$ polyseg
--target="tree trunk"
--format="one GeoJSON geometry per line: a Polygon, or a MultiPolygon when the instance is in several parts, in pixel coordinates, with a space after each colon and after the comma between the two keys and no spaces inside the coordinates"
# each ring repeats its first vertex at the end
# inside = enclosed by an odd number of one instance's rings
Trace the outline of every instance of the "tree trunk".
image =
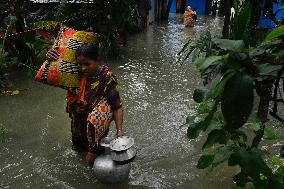
{"type": "Polygon", "coordinates": [[[257,82],[256,83],[256,91],[260,98],[260,100],[258,108],[257,116],[260,122],[264,123],[269,119],[267,119],[269,108],[269,103],[271,99],[273,83],[274,83],[274,80],[263,80],[265,81],[257,82]]]}
{"type": "Polygon", "coordinates": [[[232,0],[227,0],[223,3],[225,3],[225,16],[223,28],[222,34],[223,38],[229,38],[230,32],[230,23],[231,25],[230,21],[231,11],[232,4],[232,0]]]}
{"type": "Polygon", "coordinates": [[[21,62],[27,64],[27,65],[31,65],[32,63],[31,58],[32,60],[30,49],[25,42],[24,37],[25,33],[23,33],[24,31],[24,19],[23,14],[24,0],[17,0],[14,5],[15,15],[17,19],[16,24],[15,22],[16,29],[16,33],[17,31],[18,35],[16,35],[15,44],[15,46],[18,52],[18,57],[21,62]]]}
{"type": "Polygon", "coordinates": [[[161,22],[167,20],[171,5],[173,1],[174,0],[170,0],[168,5],[166,0],[160,0],[160,1],[158,0],[158,21],[161,22]]]}
{"type": "Polygon", "coordinates": [[[161,20],[164,21],[166,20],[166,16],[167,2],[166,1],[168,0],[162,0],[161,13],[161,20]]]}
{"type": "Polygon", "coordinates": [[[251,2],[252,4],[252,8],[253,6],[251,13],[251,22],[249,28],[249,33],[251,37],[255,36],[256,29],[258,25],[259,20],[261,12],[261,8],[260,5],[259,0],[252,0],[251,2]]]}

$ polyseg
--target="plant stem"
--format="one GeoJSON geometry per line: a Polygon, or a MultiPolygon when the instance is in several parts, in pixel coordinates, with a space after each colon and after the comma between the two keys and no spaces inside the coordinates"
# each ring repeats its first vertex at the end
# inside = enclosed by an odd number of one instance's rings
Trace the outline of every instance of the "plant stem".
{"type": "Polygon", "coordinates": [[[251,150],[253,148],[257,148],[262,138],[263,138],[265,126],[264,124],[261,124],[261,126],[260,130],[257,131],[256,135],[253,140],[252,143],[251,148],[250,146],[251,150]]]}

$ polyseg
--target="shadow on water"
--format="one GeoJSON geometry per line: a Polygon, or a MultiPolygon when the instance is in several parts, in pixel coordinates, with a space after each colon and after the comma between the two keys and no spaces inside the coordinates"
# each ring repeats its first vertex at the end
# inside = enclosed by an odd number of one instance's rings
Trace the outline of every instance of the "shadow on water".
{"type": "MultiPolygon", "coordinates": [[[[194,28],[184,28],[181,15],[172,16],[168,25],[153,25],[145,32],[130,37],[126,52],[122,59],[115,61],[104,61],[118,77],[125,115],[124,127],[127,135],[134,137],[138,151],[137,157],[132,164],[132,168],[128,182],[117,185],[105,185],[98,182],[93,172],[84,166],[84,154],[78,154],[71,150],[70,131],[70,121],[65,111],[65,91],[38,83],[19,75],[14,79],[15,87],[27,88],[28,90],[16,96],[0,96],[0,125],[9,128],[9,134],[0,136],[0,188],[88,188],[105,189],[128,188],[132,189],[159,188],[229,188],[232,182],[230,178],[232,170],[225,168],[214,172],[198,170],[194,167],[201,153],[201,143],[202,137],[196,141],[189,141],[186,136],[186,128],[180,128],[184,121],[186,116],[196,111],[196,104],[191,100],[192,90],[201,83],[198,71],[189,62],[179,65],[175,63],[176,55],[187,38],[195,39],[207,30],[217,34],[221,32],[222,18],[199,17],[194,28]]],[[[111,135],[115,132],[114,126],[111,126],[111,135]]]]}

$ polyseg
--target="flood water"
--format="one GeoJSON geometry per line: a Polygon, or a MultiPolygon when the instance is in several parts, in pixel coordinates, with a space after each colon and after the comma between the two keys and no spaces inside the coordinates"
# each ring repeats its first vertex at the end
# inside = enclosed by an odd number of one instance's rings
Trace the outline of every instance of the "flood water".
{"type": "MultiPolygon", "coordinates": [[[[18,96],[0,96],[0,125],[9,129],[8,133],[0,136],[0,188],[40,188],[87,189],[124,188],[135,189],[188,188],[195,189],[199,188],[226,189],[233,185],[231,177],[235,170],[224,167],[212,171],[195,169],[196,163],[201,153],[202,138],[196,141],[187,139],[186,134],[186,127],[179,128],[184,122],[187,115],[194,113],[197,105],[191,99],[193,89],[202,83],[198,71],[188,62],[181,65],[175,63],[176,55],[187,38],[195,39],[208,30],[216,34],[220,34],[222,25],[222,18],[199,17],[194,28],[184,28],[181,16],[172,17],[168,24],[151,26],[147,31],[130,37],[122,58],[114,61],[105,61],[104,64],[108,65],[119,80],[121,96],[123,100],[125,134],[135,138],[135,145],[138,150],[138,154],[133,164],[128,182],[115,185],[109,185],[101,184],[96,178],[92,170],[85,167],[84,160],[84,154],[78,154],[71,149],[70,119],[65,112],[65,90],[41,84],[25,77],[14,78],[14,87],[24,89],[18,96]]],[[[114,135],[116,129],[112,123],[110,135],[114,135]]]]}

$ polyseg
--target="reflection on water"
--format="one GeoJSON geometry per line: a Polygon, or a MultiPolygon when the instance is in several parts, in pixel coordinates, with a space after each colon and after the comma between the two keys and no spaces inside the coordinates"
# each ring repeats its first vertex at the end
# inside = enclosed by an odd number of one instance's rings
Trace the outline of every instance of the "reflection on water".
{"type": "MultiPolygon", "coordinates": [[[[228,188],[231,184],[230,176],[232,170],[224,169],[218,172],[212,172],[197,170],[195,164],[201,152],[201,148],[197,141],[189,141],[186,137],[186,128],[180,128],[187,115],[195,112],[196,104],[191,100],[192,90],[201,83],[198,71],[188,62],[182,65],[175,64],[176,54],[184,43],[189,37],[193,40],[208,30],[216,34],[220,33],[222,22],[220,18],[209,18],[199,17],[194,28],[183,28],[181,15],[171,18],[168,25],[159,25],[151,26],[147,31],[131,37],[124,58],[117,61],[104,61],[118,77],[120,84],[120,89],[124,105],[124,125],[127,135],[134,137],[138,151],[137,157],[133,163],[129,181],[118,185],[107,186],[100,183],[96,180],[93,172],[85,167],[83,159],[84,154],[78,154],[71,150],[69,118],[64,111],[65,105],[65,91],[57,88],[46,86],[28,79],[15,78],[16,86],[29,89],[18,96],[0,96],[1,107],[0,124],[9,128],[9,134],[1,136],[0,155],[0,188],[94,188],[98,189],[113,188],[206,188],[228,188]]],[[[114,134],[115,127],[111,127],[111,134],[114,134]]]]}

